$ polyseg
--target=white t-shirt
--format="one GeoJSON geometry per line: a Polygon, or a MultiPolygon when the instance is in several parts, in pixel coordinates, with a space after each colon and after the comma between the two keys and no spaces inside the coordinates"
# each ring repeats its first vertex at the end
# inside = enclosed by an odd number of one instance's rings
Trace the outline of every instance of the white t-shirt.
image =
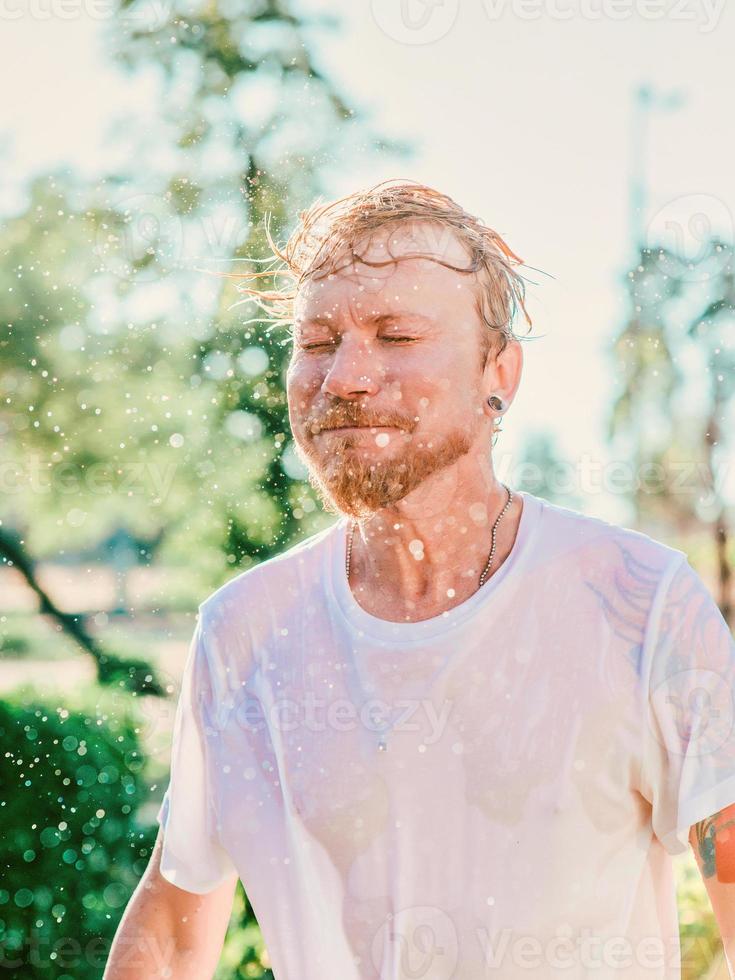
{"type": "Polygon", "coordinates": [[[389,623],[361,609],[345,576],[346,518],[227,582],[203,601],[187,660],[175,723],[170,782],[157,818],[166,828],[161,870],[168,881],[197,894],[240,876],[260,925],[277,980],[469,980],[543,977],[655,980],[681,977],[673,855],[686,851],[690,825],[735,802],[735,643],[718,607],[684,553],[649,537],[520,492],[524,504],[513,551],[481,589],[444,615],[414,623],[389,623]],[[394,722],[383,752],[373,706],[394,722]]]}

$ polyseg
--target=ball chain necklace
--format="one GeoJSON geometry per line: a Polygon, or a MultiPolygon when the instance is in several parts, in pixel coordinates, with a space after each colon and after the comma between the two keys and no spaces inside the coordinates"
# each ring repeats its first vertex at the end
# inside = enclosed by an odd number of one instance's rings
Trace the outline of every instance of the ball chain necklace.
{"type": "MultiPolygon", "coordinates": [[[[511,489],[504,484],[500,484],[508,491],[508,499],[493,524],[491,534],[491,548],[487,562],[480,576],[478,589],[484,585],[495,556],[496,548],[496,530],[502,518],[511,505],[514,495],[511,489]]],[[[348,589],[349,584],[351,557],[356,522],[352,521],[349,532],[346,553],[345,567],[348,589]]],[[[392,725],[383,729],[383,734],[378,743],[378,750],[387,751],[387,735],[392,729],[392,725]]]]}

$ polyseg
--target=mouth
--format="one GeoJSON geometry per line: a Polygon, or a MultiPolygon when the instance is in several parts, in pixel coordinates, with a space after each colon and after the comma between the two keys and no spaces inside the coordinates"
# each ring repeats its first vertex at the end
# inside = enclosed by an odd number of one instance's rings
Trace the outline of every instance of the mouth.
{"type": "Polygon", "coordinates": [[[372,431],[377,432],[395,429],[395,426],[384,426],[362,425],[348,425],[320,429],[323,432],[339,432],[362,431],[372,431]]]}

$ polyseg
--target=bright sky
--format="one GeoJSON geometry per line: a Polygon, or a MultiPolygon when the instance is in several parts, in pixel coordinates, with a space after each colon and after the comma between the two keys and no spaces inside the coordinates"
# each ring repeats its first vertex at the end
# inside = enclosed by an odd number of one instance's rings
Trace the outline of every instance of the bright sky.
{"type": "MultiPolygon", "coordinates": [[[[528,287],[536,341],[525,344],[524,376],[495,453],[497,472],[513,482],[514,454],[532,432],[550,429],[569,468],[570,488],[582,497],[582,510],[625,523],[627,512],[622,496],[607,491],[604,476],[585,475],[585,458],[606,469],[615,461],[604,439],[604,425],[615,382],[615,367],[606,351],[623,312],[620,278],[631,255],[629,190],[632,156],[632,96],[641,82],[683,97],[678,108],[652,112],[647,136],[648,224],[673,245],[678,234],[692,257],[697,255],[697,230],[703,220],[732,239],[735,135],[730,124],[735,11],[718,0],[463,0],[365,0],[340,9],[343,31],[318,33],[318,57],[350,101],[370,111],[375,129],[416,142],[416,158],[396,165],[369,158],[360,172],[334,174],[333,196],[392,176],[415,178],[444,190],[499,231],[526,262],[555,278],[529,273],[539,285],[528,287]]],[[[20,0],[0,0],[3,40],[0,61],[0,152],[6,177],[20,177],[53,164],[68,163],[81,172],[99,173],[115,158],[116,140],[110,127],[129,112],[150,113],[150,91],[115,72],[104,52],[102,33],[115,27],[107,16],[91,17],[92,0],[35,0],[23,8],[20,0]]],[[[0,193],[1,208],[14,207],[15,185],[8,179],[0,193]]],[[[309,0],[308,9],[338,10],[338,5],[309,0]]]]}

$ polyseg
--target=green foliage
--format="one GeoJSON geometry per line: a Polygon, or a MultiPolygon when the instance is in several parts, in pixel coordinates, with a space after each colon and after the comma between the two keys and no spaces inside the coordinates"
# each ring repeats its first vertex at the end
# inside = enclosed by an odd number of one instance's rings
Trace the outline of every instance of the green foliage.
{"type": "Polygon", "coordinates": [[[5,659],[18,659],[28,657],[31,653],[31,644],[27,636],[20,634],[5,632],[4,634],[0,633],[0,658],[5,659]]]}
{"type": "Polygon", "coordinates": [[[213,980],[273,980],[273,975],[269,967],[269,957],[259,928],[241,882],[237,886],[233,904],[232,921],[240,925],[236,928],[229,928],[219,963],[213,980]]]}
{"type": "Polygon", "coordinates": [[[3,871],[0,895],[0,945],[7,977],[77,980],[101,976],[118,920],[147,864],[157,829],[140,822],[139,810],[146,801],[145,762],[136,732],[135,714],[119,696],[90,687],[76,697],[74,705],[53,706],[26,685],[0,703],[0,737],[2,741],[3,833],[0,839],[0,861],[3,871]]]}
{"type": "Polygon", "coordinates": [[[720,504],[714,471],[719,457],[726,453],[729,434],[723,421],[735,395],[735,362],[732,340],[735,323],[735,276],[732,247],[714,239],[707,243],[696,265],[663,248],[642,248],[637,264],[625,276],[629,313],[614,341],[611,353],[621,383],[610,410],[608,436],[620,445],[620,457],[659,474],[653,477],[636,472],[642,483],[634,489],[641,517],[656,517],[681,526],[687,518],[705,516],[696,506],[706,497],[712,515],[720,504]],[[675,467],[689,464],[683,475],[675,467]]]}
{"type": "Polygon", "coordinates": [[[722,954],[722,946],[717,925],[694,854],[690,851],[675,860],[677,883],[680,936],[682,955],[682,980],[700,980],[708,976],[714,962],[722,954]]]}

